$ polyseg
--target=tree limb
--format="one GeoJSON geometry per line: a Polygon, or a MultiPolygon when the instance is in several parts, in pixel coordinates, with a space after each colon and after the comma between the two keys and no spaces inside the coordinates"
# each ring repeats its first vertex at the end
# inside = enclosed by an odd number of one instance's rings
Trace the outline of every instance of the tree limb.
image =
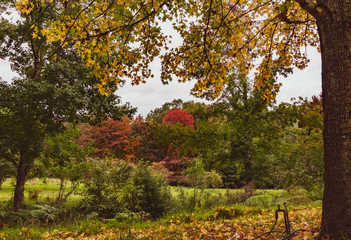
{"type": "Polygon", "coordinates": [[[308,19],[306,20],[294,20],[290,19],[287,15],[288,11],[288,9],[286,9],[281,13],[279,14],[279,18],[283,21],[288,24],[304,24],[309,22],[312,21],[308,19]]]}
{"type": "Polygon", "coordinates": [[[295,1],[304,9],[308,12],[316,19],[321,18],[324,14],[324,13],[323,9],[311,0],[293,0],[295,1]]]}

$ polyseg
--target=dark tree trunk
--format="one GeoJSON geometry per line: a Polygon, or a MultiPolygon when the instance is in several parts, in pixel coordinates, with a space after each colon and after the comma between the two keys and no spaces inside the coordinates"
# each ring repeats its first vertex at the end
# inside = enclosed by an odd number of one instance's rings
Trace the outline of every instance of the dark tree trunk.
{"type": "Polygon", "coordinates": [[[320,37],[322,58],[322,89],[324,120],[324,160],[325,166],[324,181],[325,185],[324,190],[322,218],[323,233],[328,233],[335,239],[346,239],[351,238],[351,0],[338,1],[332,0],[320,0],[318,2],[325,12],[322,18],[317,18],[318,29],[320,37]]]}
{"type": "Polygon", "coordinates": [[[27,154],[21,153],[20,161],[18,166],[17,173],[16,181],[16,185],[14,193],[14,199],[13,206],[15,210],[22,208],[24,199],[24,188],[27,176],[30,170],[32,165],[33,159],[29,159],[29,155],[28,157],[27,154]]]}
{"type": "Polygon", "coordinates": [[[249,198],[253,196],[254,184],[253,177],[253,173],[252,169],[253,161],[250,153],[249,152],[246,160],[245,169],[245,173],[247,177],[246,178],[246,183],[244,187],[245,193],[245,198],[249,198]]]}

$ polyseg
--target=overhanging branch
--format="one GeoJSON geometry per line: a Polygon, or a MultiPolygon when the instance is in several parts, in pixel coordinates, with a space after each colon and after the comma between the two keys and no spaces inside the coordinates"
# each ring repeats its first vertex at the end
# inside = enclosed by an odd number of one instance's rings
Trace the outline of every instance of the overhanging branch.
{"type": "Polygon", "coordinates": [[[320,7],[315,3],[311,0],[293,0],[295,1],[304,9],[308,12],[316,19],[321,18],[324,12],[322,8],[320,7]]]}

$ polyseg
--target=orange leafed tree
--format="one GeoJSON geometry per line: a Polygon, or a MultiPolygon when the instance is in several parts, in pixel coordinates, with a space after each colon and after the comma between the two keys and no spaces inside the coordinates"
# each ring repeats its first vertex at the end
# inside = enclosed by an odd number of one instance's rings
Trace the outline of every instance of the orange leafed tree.
{"type": "Polygon", "coordinates": [[[109,119],[103,122],[102,122],[101,126],[93,126],[86,124],[82,126],[82,132],[79,140],[82,145],[93,140],[94,146],[98,151],[94,155],[99,157],[106,156],[113,156],[119,158],[128,158],[130,159],[135,158],[137,147],[141,144],[140,141],[132,136],[132,131],[131,122],[129,118],[124,116],[121,120],[117,120],[109,119]]]}

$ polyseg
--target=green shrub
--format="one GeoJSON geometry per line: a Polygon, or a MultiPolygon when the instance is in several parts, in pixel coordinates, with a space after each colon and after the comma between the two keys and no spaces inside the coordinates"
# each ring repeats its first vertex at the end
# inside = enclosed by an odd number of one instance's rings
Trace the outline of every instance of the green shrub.
{"type": "Polygon", "coordinates": [[[128,198],[124,199],[130,204],[129,209],[142,211],[150,214],[154,218],[160,217],[170,209],[171,201],[171,193],[169,187],[162,176],[152,171],[149,166],[143,163],[139,163],[134,169],[132,179],[132,188],[127,189],[125,196],[128,198]]]}
{"type": "Polygon", "coordinates": [[[162,216],[170,208],[171,198],[170,190],[163,177],[150,169],[150,167],[143,163],[137,165],[133,165],[121,160],[103,159],[105,160],[93,160],[90,172],[82,182],[83,186],[82,194],[87,212],[97,212],[101,218],[115,218],[118,214],[128,212],[141,213],[145,216],[150,215],[153,219],[162,216]]]}
{"type": "Polygon", "coordinates": [[[2,186],[6,179],[12,177],[16,176],[16,169],[12,163],[7,161],[7,160],[0,158],[0,191],[2,188],[2,186]]]}
{"type": "Polygon", "coordinates": [[[311,200],[315,201],[319,201],[323,199],[323,184],[318,184],[314,185],[311,189],[310,191],[309,189],[309,198],[311,198],[311,200]]]}
{"type": "Polygon", "coordinates": [[[305,189],[301,187],[295,187],[290,189],[289,190],[289,195],[291,196],[289,202],[295,204],[302,204],[311,202],[313,200],[311,200],[309,192],[305,189]]]}
{"type": "Polygon", "coordinates": [[[230,191],[227,187],[225,195],[225,204],[228,205],[242,203],[246,197],[245,198],[245,193],[243,189],[242,190],[234,191],[230,191]]]}
{"type": "Polygon", "coordinates": [[[222,185],[223,181],[222,180],[221,175],[214,170],[205,173],[204,178],[204,182],[206,185],[207,186],[213,188],[218,188],[222,185]]]}
{"type": "Polygon", "coordinates": [[[129,212],[125,212],[123,213],[117,213],[114,218],[117,222],[130,223],[136,222],[140,222],[146,218],[148,217],[144,215],[146,214],[142,212],[140,213],[129,212]]]}
{"type": "Polygon", "coordinates": [[[123,161],[110,159],[92,159],[90,162],[90,171],[85,176],[85,177],[81,182],[83,186],[80,193],[83,197],[83,206],[87,212],[97,212],[101,218],[113,218],[117,212],[123,212],[127,209],[123,201],[123,189],[132,185],[130,179],[132,174],[133,166],[123,161]]]}

